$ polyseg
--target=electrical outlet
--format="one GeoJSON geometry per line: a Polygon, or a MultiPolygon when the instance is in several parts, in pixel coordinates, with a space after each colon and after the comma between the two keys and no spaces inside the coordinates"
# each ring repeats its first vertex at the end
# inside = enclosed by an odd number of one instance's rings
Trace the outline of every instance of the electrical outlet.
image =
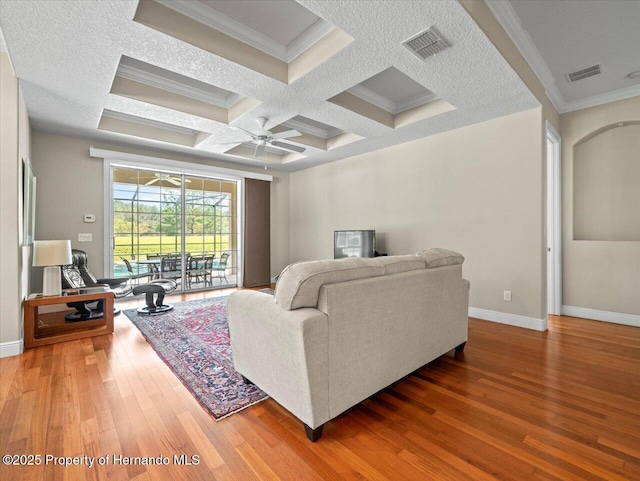
{"type": "Polygon", "coordinates": [[[507,301],[511,301],[512,299],[511,295],[511,291],[507,290],[505,290],[504,293],[504,300],[507,301]]]}
{"type": "Polygon", "coordinates": [[[90,233],[79,233],[78,236],[78,242],[91,242],[92,240],[92,234],[90,233]]]}

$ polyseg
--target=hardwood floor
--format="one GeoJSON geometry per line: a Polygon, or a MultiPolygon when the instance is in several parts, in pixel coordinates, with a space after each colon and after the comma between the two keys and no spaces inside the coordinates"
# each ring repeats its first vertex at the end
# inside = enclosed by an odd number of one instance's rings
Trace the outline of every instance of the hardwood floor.
{"type": "MultiPolygon", "coordinates": [[[[566,317],[551,317],[549,330],[544,333],[472,319],[465,353],[449,353],[326,424],[322,439],[315,444],[307,441],[302,424],[271,399],[216,423],[199,405],[125,317],[118,315],[114,334],[35,348],[15,357],[0,359],[0,445],[2,454],[34,454],[58,456],[111,456],[107,465],[61,467],[51,463],[34,466],[0,466],[1,480],[209,480],[214,479],[359,480],[530,480],[640,480],[640,329],[566,317]],[[168,456],[169,465],[114,465],[112,455],[131,457],[168,456]],[[200,456],[198,465],[174,464],[173,455],[200,456]]],[[[172,297],[173,302],[212,294],[172,297]]],[[[125,308],[143,303],[134,299],[125,308]]]]}

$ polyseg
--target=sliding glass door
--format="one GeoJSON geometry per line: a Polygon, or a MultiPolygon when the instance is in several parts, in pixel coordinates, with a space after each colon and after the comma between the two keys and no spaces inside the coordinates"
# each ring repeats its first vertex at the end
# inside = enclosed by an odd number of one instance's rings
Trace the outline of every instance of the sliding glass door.
{"type": "Polygon", "coordinates": [[[132,283],[144,283],[154,279],[167,278],[175,280],[182,291],[232,286],[236,285],[239,248],[237,224],[237,182],[219,179],[124,167],[112,167],[112,244],[113,274],[118,277],[130,277],[132,283]]]}

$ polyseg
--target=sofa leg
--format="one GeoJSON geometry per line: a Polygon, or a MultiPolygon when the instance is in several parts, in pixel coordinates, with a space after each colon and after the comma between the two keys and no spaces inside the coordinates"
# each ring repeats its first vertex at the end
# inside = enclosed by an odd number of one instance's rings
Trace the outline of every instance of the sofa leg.
{"type": "Polygon", "coordinates": [[[247,378],[243,375],[241,375],[242,379],[245,384],[249,384],[251,385],[254,383],[252,382],[247,378]]]}
{"type": "Polygon", "coordinates": [[[466,341],[455,347],[455,352],[459,353],[463,352],[466,344],[466,341]]]}
{"type": "Polygon", "coordinates": [[[314,429],[310,428],[308,425],[304,424],[306,435],[309,440],[313,442],[315,442],[321,438],[323,430],[324,425],[322,425],[314,429]]]}

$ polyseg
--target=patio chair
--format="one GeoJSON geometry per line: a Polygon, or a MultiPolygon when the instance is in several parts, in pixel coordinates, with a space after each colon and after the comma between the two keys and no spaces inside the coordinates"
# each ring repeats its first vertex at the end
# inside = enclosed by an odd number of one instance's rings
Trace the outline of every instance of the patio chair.
{"type": "MultiPolygon", "coordinates": [[[[176,282],[182,279],[182,270],[181,257],[174,254],[163,256],[160,263],[160,268],[159,275],[161,279],[170,279],[176,281],[176,282]]],[[[187,266],[190,259],[187,256],[187,266]]]]}
{"type": "Polygon", "coordinates": [[[187,271],[187,281],[188,287],[190,290],[194,279],[197,284],[201,278],[205,288],[207,285],[212,286],[212,270],[215,254],[210,255],[204,254],[201,256],[191,256],[189,262],[189,267],[187,271]]]}
{"type": "Polygon", "coordinates": [[[160,278],[160,267],[161,259],[165,256],[158,253],[147,253],[146,256],[148,262],[145,263],[149,268],[153,275],[153,279],[157,279],[160,278]]]}
{"type": "Polygon", "coordinates": [[[132,267],[131,263],[128,259],[124,257],[120,257],[125,264],[128,272],[128,279],[133,282],[133,281],[137,281],[134,283],[139,284],[139,279],[146,278],[150,280],[154,277],[154,272],[150,270],[151,271],[140,273],[139,270],[139,265],[138,267],[138,271],[139,272],[135,273],[132,267]]]}
{"type": "Polygon", "coordinates": [[[212,270],[211,279],[213,282],[214,272],[216,278],[220,279],[221,283],[223,278],[227,283],[228,281],[226,275],[228,260],[231,254],[230,252],[225,252],[221,255],[219,260],[212,263],[212,270]]]}

